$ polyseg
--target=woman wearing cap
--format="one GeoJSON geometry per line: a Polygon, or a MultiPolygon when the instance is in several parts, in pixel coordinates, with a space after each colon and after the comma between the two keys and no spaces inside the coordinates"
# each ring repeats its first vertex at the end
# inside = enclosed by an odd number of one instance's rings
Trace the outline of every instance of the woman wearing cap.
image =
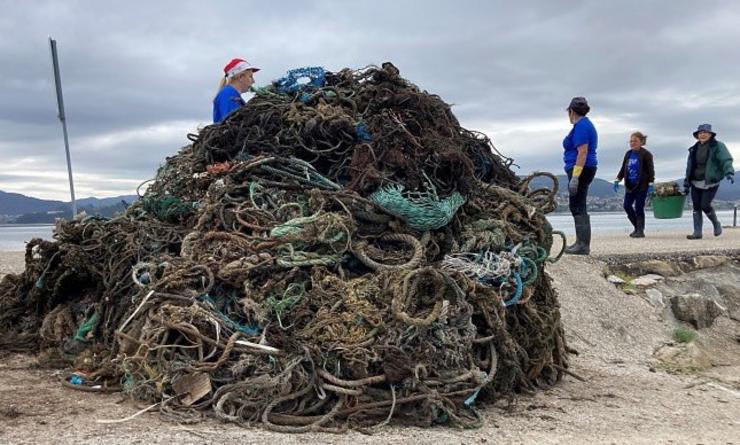
{"type": "Polygon", "coordinates": [[[635,230],[628,236],[635,238],[644,238],[645,217],[644,208],[647,195],[653,191],[654,171],[653,156],[645,147],[647,136],[638,131],[631,134],[629,142],[630,149],[625,154],[621,168],[614,182],[614,190],[618,192],[619,182],[624,178],[626,191],[624,198],[623,207],[635,230]]]}
{"type": "Polygon", "coordinates": [[[563,158],[565,171],[568,177],[569,207],[574,218],[576,234],[576,242],[565,249],[566,253],[573,254],[588,255],[590,251],[591,228],[586,203],[589,187],[595,176],[597,168],[597,160],[596,153],[598,137],[595,127],[586,116],[591,109],[584,97],[574,97],[567,109],[570,121],[573,125],[572,129],[563,141],[564,154],[563,158]]]}
{"type": "Polygon", "coordinates": [[[693,209],[693,234],[687,235],[688,239],[702,239],[702,210],[712,223],[714,236],[719,236],[722,232],[722,227],[711,204],[723,178],[734,184],[733,159],[724,143],[717,140],[710,124],[701,124],[693,134],[697,141],[689,150],[684,187],[686,191],[690,189],[693,209]]]}
{"type": "Polygon", "coordinates": [[[240,94],[247,92],[254,82],[253,74],[260,69],[249,64],[246,60],[235,58],[230,61],[224,68],[224,76],[221,80],[219,86],[219,91],[213,101],[213,122],[218,123],[222,121],[231,113],[245,104],[240,94]]]}

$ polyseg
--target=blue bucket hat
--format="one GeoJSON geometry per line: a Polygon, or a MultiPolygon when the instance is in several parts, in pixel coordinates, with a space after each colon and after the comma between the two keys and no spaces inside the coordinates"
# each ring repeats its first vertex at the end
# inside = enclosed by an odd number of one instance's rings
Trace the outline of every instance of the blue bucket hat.
{"type": "Polygon", "coordinates": [[[693,132],[693,137],[697,138],[699,132],[701,132],[705,131],[711,133],[714,138],[716,135],[716,133],[712,131],[712,127],[711,124],[703,123],[705,124],[700,124],[695,132],[693,132]]]}

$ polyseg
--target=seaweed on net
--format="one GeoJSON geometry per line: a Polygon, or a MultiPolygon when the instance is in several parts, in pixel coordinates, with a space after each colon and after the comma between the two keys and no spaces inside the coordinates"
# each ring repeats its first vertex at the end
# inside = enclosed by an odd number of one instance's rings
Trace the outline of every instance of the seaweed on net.
{"type": "Polygon", "coordinates": [[[220,124],[210,125],[189,136],[192,143],[167,159],[140,200],[114,219],[84,218],[58,223],[54,241],[32,240],[27,246],[25,272],[0,280],[0,350],[55,352],[102,388],[119,388],[135,399],[158,403],[163,419],[191,423],[210,413],[226,421],[287,432],[357,430],[371,432],[393,420],[424,425],[444,423],[473,428],[481,423],[475,406],[555,383],[569,366],[556,293],[544,271],[555,234],[543,215],[553,210],[556,190],[528,190],[531,177],[520,179],[511,170],[514,161],[500,154],[485,135],[462,128],[447,103],[402,78],[394,65],[333,72],[315,69],[294,71],[286,80],[257,90],[255,97],[220,124]],[[295,80],[307,73],[311,82],[301,84],[295,80]]]}

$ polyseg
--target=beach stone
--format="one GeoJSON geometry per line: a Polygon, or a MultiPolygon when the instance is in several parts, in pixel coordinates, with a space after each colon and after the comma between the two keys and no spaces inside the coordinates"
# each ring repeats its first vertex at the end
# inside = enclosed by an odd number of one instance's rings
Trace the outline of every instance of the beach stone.
{"type": "Polygon", "coordinates": [[[718,267],[727,263],[730,259],[726,256],[712,255],[703,255],[694,257],[692,261],[694,268],[699,269],[711,268],[718,267]]]}
{"type": "Polygon", "coordinates": [[[608,282],[616,285],[625,283],[625,280],[621,278],[616,275],[610,275],[606,278],[608,282]]]}
{"type": "Polygon", "coordinates": [[[647,289],[646,294],[648,301],[651,305],[657,308],[662,308],[665,306],[664,302],[664,298],[663,293],[656,289],[647,289]]]}
{"type": "Polygon", "coordinates": [[[645,261],[639,264],[639,267],[643,273],[660,275],[664,277],[672,277],[681,275],[682,271],[678,265],[672,262],[664,260],[653,259],[645,261]]]}
{"type": "Polygon", "coordinates": [[[716,318],[724,313],[725,309],[712,299],[704,297],[698,294],[687,294],[673,297],[671,300],[671,308],[674,314],[677,319],[691,324],[694,328],[699,329],[710,327],[716,318]]]}
{"type": "Polygon", "coordinates": [[[702,350],[695,342],[684,344],[673,344],[661,346],[654,354],[657,359],[666,364],[671,366],[696,370],[700,370],[707,369],[712,367],[712,360],[708,353],[702,350]]]}
{"type": "Polygon", "coordinates": [[[664,280],[664,277],[656,274],[646,274],[635,279],[631,282],[636,286],[641,287],[650,287],[656,285],[660,281],[664,280]]]}

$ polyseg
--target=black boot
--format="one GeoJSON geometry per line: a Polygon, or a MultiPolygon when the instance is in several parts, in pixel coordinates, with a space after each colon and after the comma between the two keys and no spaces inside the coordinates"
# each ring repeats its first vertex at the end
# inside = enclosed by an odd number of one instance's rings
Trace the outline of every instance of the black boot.
{"type": "Polygon", "coordinates": [[[589,255],[590,251],[591,230],[590,225],[590,217],[587,215],[578,215],[574,216],[576,235],[576,242],[565,249],[565,253],[577,255],[589,255]]]}
{"type": "Polygon", "coordinates": [[[635,237],[635,236],[637,232],[637,221],[636,216],[635,216],[631,214],[627,214],[627,216],[629,220],[633,226],[633,231],[628,235],[631,237],[635,237]]]}
{"type": "Polygon", "coordinates": [[[707,216],[712,223],[713,225],[713,232],[714,236],[718,236],[721,235],[722,231],[722,226],[720,221],[719,220],[713,208],[708,214],[707,212],[707,216]]]}
{"type": "Polygon", "coordinates": [[[645,219],[644,215],[642,216],[637,216],[636,219],[636,228],[634,233],[633,231],[633,235],[629,235],[635,238],[643,238],[645,237],[644,232],[645,223],[645,219]]]}
{"type": "Polygon", "coordinates": [[[703,216],[701,211],[692,211],[693,221],[693,232],[691,235],[687,235],[687,239],[702,239],[702,226],[703,222],[702,220],[703,216]]]}

